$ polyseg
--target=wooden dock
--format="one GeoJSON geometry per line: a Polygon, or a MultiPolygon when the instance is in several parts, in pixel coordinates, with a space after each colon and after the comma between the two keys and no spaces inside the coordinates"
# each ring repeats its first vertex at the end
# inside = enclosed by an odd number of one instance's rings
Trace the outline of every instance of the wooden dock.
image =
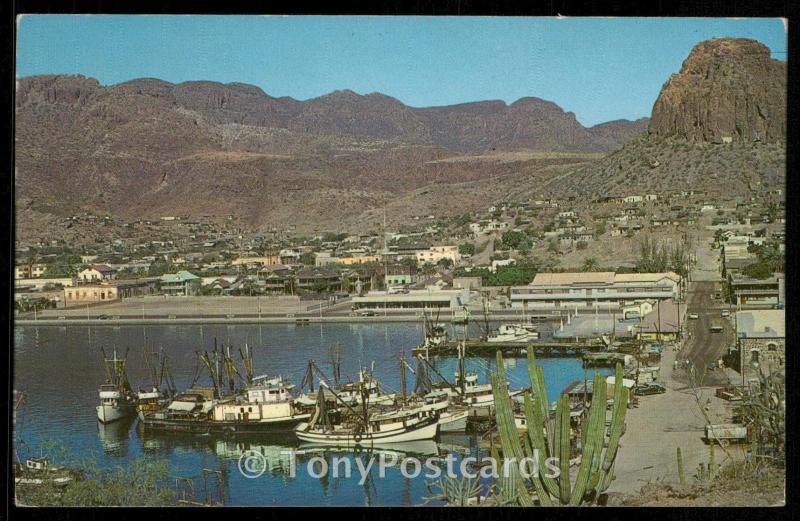
{"type": "MultiPolygon", "coordinates": [[[[486,357],[494,357],[497,351],[501,351],[504,357],[526,357],[528,349],[533,349],[535,355],[543,357],[579,357],[588,352],[602,351],[605,347],[600,344],[592,343],[557,342],[541,342],[501,343],[478,340],[466,340],[465,349],[465,356],[486,357]]],[[[441,345],[429,348],[428,356],[457,356],[459,347],[462,341],[451,340],[441,345]]],[[[412,355],[425,354],[425,348],[417,347],[412,350],[412,355]]]]}

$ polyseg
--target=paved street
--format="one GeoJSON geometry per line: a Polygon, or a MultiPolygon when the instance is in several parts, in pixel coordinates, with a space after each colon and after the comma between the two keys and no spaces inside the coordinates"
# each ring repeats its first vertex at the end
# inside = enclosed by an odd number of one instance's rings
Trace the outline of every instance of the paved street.
{"type": "Polygon", "coordinates": [[[730,317],[726,318],[722,316],[722,310],[728,307],[722,301],[713,299],[712,295],[716,292],[721,290],[721,283],[709,282],[690,282],[687,294],[687,303],[688,307],[684,329],[686,336],[684,346],[678,356],[678,361],[688,360],[693,364],[699,377],[701,383],[709,385],[726,383],[727,379],[722,370],[710,368],[727,352],[728,347],[732,345],[734,340],[734,328],[730,317]],[[719,325],[723,327],[723,332],[711,332],[711,325],[719,325]],[[696,319],[688,318],[696,315],[696,319]]]}
{"type": "MultiPolygon", "coordinates": [[[[721,301],[711,297],[722,290],[716,251],[711,249],[707,238],[697,239],[697,262],[693,267],[686,295],[687,310],[684,325],[684,338],[681,349],[667,349],[662,353],[660,381],[668,390],[664,394],[639,397],[639,407],[628,410],[626,432],[622,439],[615,470],[616,478],[608,491],[635,494],[647,483],[659,480],[678,483],[676,448],[681,448],[687,482],[692,482],[699,463],[708,461],[709,447],[702,439],[706,423],[728,423],[732,415],[732,404],[713,395],[717,386],[727,384],[736,374],[730,369],[707,370],[708,366],[722,357],[734,340],[735,332],[731,319],[722,317],[722,309],[728,306],[721,301]],[[686,364],[687,360],[695,366],[699,379],[691,386],[686,364]],[[723,332],[711,332],[711,324],[723,325],[723,332]],[[689,319],[689,315],[697,315],[697,319],[689,319]]],[[[716,450],[717,461],[721,463],[728,457],[742,457],[742,449],[732,446],[724,450],[716,450]]]]}

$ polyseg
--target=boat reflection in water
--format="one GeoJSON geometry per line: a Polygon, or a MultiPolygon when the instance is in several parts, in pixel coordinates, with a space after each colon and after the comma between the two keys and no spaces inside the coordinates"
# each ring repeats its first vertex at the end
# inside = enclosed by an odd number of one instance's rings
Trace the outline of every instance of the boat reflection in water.
{"type": "Polygon", "coordinates": [[[414,457],[437,457],[442,454],[437,443],[432,440],[418,440],[409,442],[389,443],[384,445],[376,444],[369,448],[337,448],[326,445],[307,443],[301,443],[296,452],[299,461],[324,454],[347,454],[356,456],[361,454],[377,457],[381,455],[385,457],[387,464],[395,460],[398,465],[403,458],[414,457]]]}
{"type": "Polygon", "coordinates": [[[126,456],[130,438],[131,428],[135,420],[135,416],[129,415],[111,423],[97,422],[98,436],[102,447],[105,453],[117,456],[126,456]]]}

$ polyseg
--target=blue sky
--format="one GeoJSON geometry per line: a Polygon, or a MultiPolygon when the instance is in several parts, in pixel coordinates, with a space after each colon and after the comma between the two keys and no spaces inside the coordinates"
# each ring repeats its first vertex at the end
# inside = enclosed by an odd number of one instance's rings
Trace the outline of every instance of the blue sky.
{"type": "Polygon", "coordinates": [[[648,117],[661,86],[680,65],[694,45],[709,38],[727,36],[755,38],[770,47],[774,58],[786,60],[787,36],[781,19],[700,19],[436,17],[168,16],[26,15],[19,20],[17,46],[17,78],[37,74],[81,74],[96,78],[105,85],[142,77],[156,77],[172,82],[203,80],[256,84],[270,95],[306,99],[347,88],[362,94],[381,92],[412,106],[430,106],[498,98],[510,103],[522,97],[533,96],[554,101],[588,126],[614,119],[648,117]]]}

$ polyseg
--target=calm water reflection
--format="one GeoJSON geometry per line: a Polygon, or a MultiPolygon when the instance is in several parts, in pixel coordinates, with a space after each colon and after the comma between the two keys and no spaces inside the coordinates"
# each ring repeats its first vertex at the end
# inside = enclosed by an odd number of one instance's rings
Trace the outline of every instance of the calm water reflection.
{"type": "MultiPolygon", "coordinates": [[[[26,394],[26,405],[17,420],[17,445],[22,455],[38,455],[43,444],[54,441],[62,445],[75,462],[89,457],[105,468],[127,464],[139,457],[168,459],[174,476],[198,477],[204,468],[222,471],[226,503],[238,505],[399,505],[420,504],[428,494],[425,478],[405,479],[396,468],[389,468],[382,480],[374,468],[367,482],[359,484],[359,477],[315,479],[299,469],[294,477],[288,476],[285,450],[299,450],[298,466],[316,454],[328,458],[346,454],[301,447],[291,435],[264,436],[248,439],[224,440],[212,438],[156,437],[144,436],[133,420],[103,426],[96,421],[97,387],[104,379],[100,347],[128,354],[129,378],[134,387],[148,384],[143,357],[143,345],[163,346],[168,355],[179,390],[189,386],[196,371],[196,350],[212,350],[215,340],[237,348],[247,343],[254,351],[256,374],[282,375],[299,385],[310,358],[325,368],[330,359],[330,347],[340,343],[343,377],[356,379],[359,366],[374,365],[375,375],[388,390],[400,390],[398,356],[403,352],[409,360],[411,348],[422,340],[421,324],[232,325],[211,325],[67,327],[17,327],[14,332],[14,388],[26,394]],[[269,470],[255,480],[243,477],[237,467],[239,456],[246,450],[256,450],[264,454],[269,470]]],[[[542,359],[551,402],[570,381],[585,377],[578,359],[542,359]]],[[[460,456],[478,453],[475,436],[447,436],[440,439],[435,451],[451,451],[460,456]]],[[[524,360],[506,360],[512,386],[528,386],[527,369],[524,360]]],[[[469,359],[466,369],[478,372],[481,381],[486,381],[495,364],[491,359],[469,359]]],[[[438,366],[443,374],[450,377],[456,368],[456,360],[440,360],[438,366]]],[[[425,455],[433,450],[430,446],[400,448],[396,451],[425,455]]],[[[369,457],[364,453],[345,455],[351,459],[369,457]]],[[[408,374],[408,388],[413,389],[413,374],[408,374]]]]}

